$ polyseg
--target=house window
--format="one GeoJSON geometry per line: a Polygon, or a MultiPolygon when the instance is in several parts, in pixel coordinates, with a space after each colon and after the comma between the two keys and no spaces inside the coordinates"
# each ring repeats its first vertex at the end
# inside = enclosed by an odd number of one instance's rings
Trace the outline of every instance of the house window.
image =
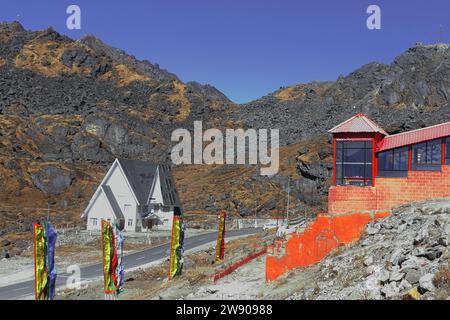
{"type": "Polygon", "coordinates": [[[132,204],[124,204],[124,213],[130,212],[132,206],[130,205],[132,204]]]}
{"type": "Polygon", "coordinates": [[[91,218],[91,225],[93,226],[97,226],[98,223],[98,219],[96,218],[91,218]]]}
{"type": "Polygon", "coordinates": [[[442,162],[442,143],[440,139],[438,139],[414,145],[413,145],[412,149],[413,157],[412,162],[412,166],[413,170],[421,171],[436,170],[440,170],[442,162]]]}
{"type": "Polygon", "coordinates": [[[170,206],[163,206],[163,212],[170,212],[171,210],[170,211],[170,206]]]}
{"type": "Polygon", "coordinates": [[[389,150],[384,152],[380,152],[378,155],[378,176],[383,177],[406,177],[408,169],[408,158],[409,152],[407,147],[389,150]]]}
{"type": "Polygon", "coordinates": [[[336,185],[372,186],[372,141],[336,141],[336,185]]]}
{"type": "Polygon", "coordinates": [[[445,152],[446,150],[445,157],[445,164],[450,165],[450,137],[448,137],[447,139],[446,137],[445,144],[445,152]]]}
{"type": "Polygon", "coordinates": [[[128,219],[127,227],[128,225],[128,227],[132,227],[133,225],[133,219],[128,219]]]}

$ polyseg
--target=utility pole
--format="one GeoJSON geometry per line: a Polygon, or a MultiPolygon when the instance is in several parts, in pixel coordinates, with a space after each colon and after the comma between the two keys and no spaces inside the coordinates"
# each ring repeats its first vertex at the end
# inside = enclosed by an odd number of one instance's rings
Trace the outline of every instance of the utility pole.
{"type": "Polygon", "coordinates": [[[253,192],[253,194],[255,198],[254,199],[254,205],[255,221],[255,228],[257,228],[257,204],[256,191],[256,187],[254,182],[252,186],[253,192]]]}
{"type": "Polygon", "coordinates": [[[439,43],[444,43],[443,36],[443,26],[444,25],[440,24],[440,32],[439,39],[439,43]]]}
{"type": "Polygon", "coordinates": [[[290,192],[290,175],[288,178],[288,188],[287,188],[288,190],[287,201],[286,214],[287,226],[289,226],[289,208],[290,192]]]}

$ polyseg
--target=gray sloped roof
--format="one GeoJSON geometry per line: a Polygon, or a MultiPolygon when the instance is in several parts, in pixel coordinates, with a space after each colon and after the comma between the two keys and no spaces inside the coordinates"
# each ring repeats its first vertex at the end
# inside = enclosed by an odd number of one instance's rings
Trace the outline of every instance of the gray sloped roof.
{"type": "Polygon", "coordinates": [[[152,187],[153,181],[156,175],[157,165],[148,162],[136,160],[118,159],[119,162],[123,170],[136,197],[140,204],[146,204],[152,187]]]}
{"type": "Polygon", "coordinates": [[[178,195],[173,177],[171,173],[170,166],[162,163],[159,167],[160,182],[161,186],[164,205],[168,205],[178,207],[181,209],[181,205],[180,200],[178,195]]]}
{"type": "Polygon", "coordinates": [[[101,187],[103,192],[104,192],[112,208],[117,219],[121,219],[124,220],[124,217],[119,205],[116,200],[112,191],[110,187],[106,185],[102,185],[101,187]]]}

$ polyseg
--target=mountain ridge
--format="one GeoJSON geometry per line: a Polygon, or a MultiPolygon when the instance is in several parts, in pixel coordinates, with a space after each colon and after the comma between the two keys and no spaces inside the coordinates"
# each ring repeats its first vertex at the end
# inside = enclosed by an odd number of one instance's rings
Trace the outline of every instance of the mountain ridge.
{"type": "Polygon", "coordinates": [[[141,61],[119,49],[108,46],[94,36],[86,36],[77,41],[61,35],[51,28],[39,31],[27,31],[18,23],[1,23],[0,28],[0,186],[1,215],[7,219],[0,223],[0,230],[11,232],[29,229],[30,222],[42,216],[41,208],[52,202],[56,210],[55,219],[79,222],[79,216],[110,163],[117,157],[165,163],[169,158],[171,132],[177,128],[191,129],[195,120],[203,120],[203,128],[249,128],[280,129],[280,174],[270,178],[258,176],[256,166],[174,166],[174,174],[183,204],[188,213],[214,214],[219,210],[225,210],[233,215],[250,216],[256,211],[260,216],[278,216],[285,212],[287,195],[286,185],[291,177],[291,206],[294,213],[315,212],[326,207],[326,196],[331,174],[331,143],[326,130],[362,111],[392,134],[444,122],[450,120],[450,49],[448,44],[418,45],[401,54],[390,64],[370,63],[334,81],[320,82],[316,81],[282,88],[249,103],[237,105],[213,86],[179,80],[177,76],[148,61],[141,61]]]}

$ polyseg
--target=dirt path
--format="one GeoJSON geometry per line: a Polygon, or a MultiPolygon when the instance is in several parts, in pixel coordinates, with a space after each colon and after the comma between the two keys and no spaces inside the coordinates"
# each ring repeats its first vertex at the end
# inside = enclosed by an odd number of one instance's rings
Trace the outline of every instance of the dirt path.
{"type": "Polygon", "coordinates": [[[260,299],[266,286],[265,283],[265,256],[262,256],[239,268],[229,275],[219,280],[215,283],[202,286],[194,293],[189,294],[186,298],[188,299],[201,300],[232,300],[260,299]]]}

